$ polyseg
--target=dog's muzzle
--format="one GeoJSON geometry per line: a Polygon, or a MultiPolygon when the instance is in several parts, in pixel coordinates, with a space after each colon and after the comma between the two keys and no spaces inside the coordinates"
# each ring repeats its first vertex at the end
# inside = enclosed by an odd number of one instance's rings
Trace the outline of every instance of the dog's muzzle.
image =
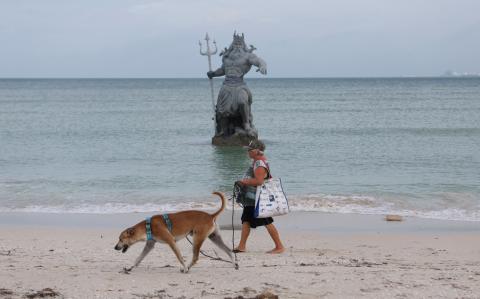
{"type": "Polygon", "coordinates": [[[113,248],[116,250],[122,250],[122,253],[125,253],[129,247],[130,246],[126,245],[121,246],[117,245],[113,248]]]}

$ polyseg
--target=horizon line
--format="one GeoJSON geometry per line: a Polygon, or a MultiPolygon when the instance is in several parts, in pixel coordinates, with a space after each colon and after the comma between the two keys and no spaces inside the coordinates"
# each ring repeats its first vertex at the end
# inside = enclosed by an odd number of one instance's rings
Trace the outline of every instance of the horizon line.
{"type": "MultiPolygon", "coordinates": [[[[253,79],[267,80],[270,79],[400,79],[423,78],[480,78],[480,76],[454,76],[434,75],[424,76],[406,75],[401,76],[323,76],[301,77],[253,77],[245,78],[246,80],[253,79]]],[[[58,80],[63,79],[67,80],[84,79],[207,79],[207,77],[0,77],[0,80],[17,80],[22,79],[29,80],[53,79],[58,80]]],[[[219,77],[215,80],[220,80],[224,77],[219,77]]]]}

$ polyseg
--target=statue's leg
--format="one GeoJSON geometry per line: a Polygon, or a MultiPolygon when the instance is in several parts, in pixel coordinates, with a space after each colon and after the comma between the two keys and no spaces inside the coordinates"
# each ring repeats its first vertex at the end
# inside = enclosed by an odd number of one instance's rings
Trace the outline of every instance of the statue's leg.
{"type": "Polygon", "coordinates": [[[228,117],[222,117],[221,121],[222,133],[223,136],[228,136],[230,135],[229,130],[229,121],[228,117]]]}
{"type": "Polygon", "coordinates": [[[249,110],[248,108],[249,114],[249,122],[251,127],[254,128],[253,123],[253,116],[251,111],[252,97],[250,93],[248,93],[248,104],[249,110]]]}
{"type": "Polygon", "coordinates": [[[250,127],[250,111],[248,103],[248,95],[246,91],[242,90],[240,90],[238,97],[238,111],[240,115],[242,120],[242,125],[243,127],[247,132],[250,127]]]}
{"type": "Polygon", "coordinates": [[[219,136],[223,133],[222,130],[223,132],[221,125],[221,117],[218,112],[215,114],[216,128],[215,136],[219,136]]]}
{"type": "Polygon", "coordinates": [[[242,120],[242,124],[243,128],[247,133],[248,135],[255,136],[257,135],[253,125],[250,102],[249,95],[245,90],[241,90],[241,91],[238,97],[238,110],[242,120]]]}
{"type": "Polygon", "coordinates": [[[217,113],[216,119],[217,123],[217,129],[216,136],[221,136],[228,135],[228,118],[217,113]]]}
{"type": "Polygon", "coordinates": [[[225,114],[224,116],[225,107],[226,97],[228,97],[228,93],[226,93],[225,88],[223,85],[219,92],[217,100],[216,109],[216,131],[215,136],[224,136],[227,132],[227,128],[226,124],[227,120],[225,114]]]}

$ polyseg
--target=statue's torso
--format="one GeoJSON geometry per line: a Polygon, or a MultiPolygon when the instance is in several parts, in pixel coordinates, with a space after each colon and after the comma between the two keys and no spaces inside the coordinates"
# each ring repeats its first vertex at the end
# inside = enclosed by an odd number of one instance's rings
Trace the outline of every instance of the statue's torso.
{"type": "Polygon", "coordinates": [[[230,77],[242,78],[251,68],[251,65],[248,60],[248,53],[243,53],[239,55],[231,55],[223,58],[223,65],[225,73],[225,76],[230,77]]]}

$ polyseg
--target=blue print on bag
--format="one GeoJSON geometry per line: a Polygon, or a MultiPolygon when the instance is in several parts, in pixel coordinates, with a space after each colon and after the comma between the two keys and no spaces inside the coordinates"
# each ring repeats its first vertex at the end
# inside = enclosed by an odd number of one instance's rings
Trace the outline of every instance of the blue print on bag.
{"type": "Polygon", "coordinates": [[[256,204],[254,213],[254,217],[257,218],[259,215],[259,208],[260,202],[258,199],[258,202],[256,204]]]}
{"type": "Polygon", "coordinates": [[[269,201],[272,202],[276,201],[275,200],[275,196],[274,195],[270,195],[269,197],[269,201]]]}

